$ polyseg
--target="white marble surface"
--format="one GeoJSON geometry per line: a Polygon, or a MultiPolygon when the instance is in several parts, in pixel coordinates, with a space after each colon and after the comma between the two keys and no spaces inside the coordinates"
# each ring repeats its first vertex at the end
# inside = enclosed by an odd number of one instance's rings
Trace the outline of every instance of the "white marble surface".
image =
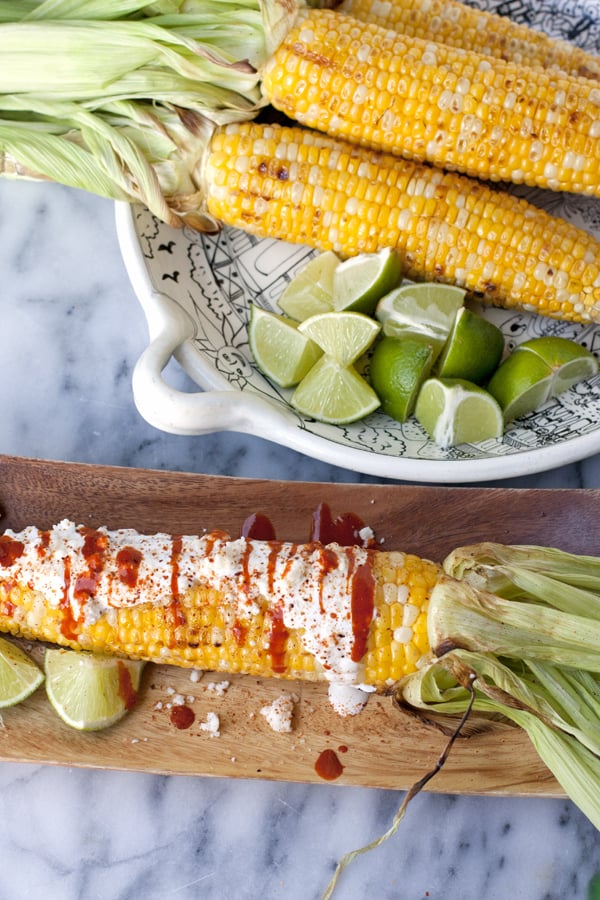
{"type": "MultiPolygon", "coordinates": [[[[158,776],[1,763],[0,768],[0,899],[39,898],[73,900],[126,900],[163,898],[221,900],[311,900],[320,896],[340,855],[378,835],[388,826],[401,797],[393,792],[339,787],[158,776]]],[[[0,452],[51,459],[250,476],[341,481],[370,480],[256,439],[228,434],[187,438],[158,433],[141,419],[133,405],[130,384],[132,368],[146,341],[146,324],[126,277],[115,235],[112,204],[57,186],[0,182],[0,398],[0,452]]],[[[586,897],[588,880],[600,867],[600,835],[570,803],[562,800],[453,797],[430,794],[417,797],[396,837],[382,848],[358,860],[345,875],[336,898],[402,898],[406,900],[559,900],[586,897]]],[[[504,483],[514,487],[600,487],[600,458],[539,475],[504,483]]]]}

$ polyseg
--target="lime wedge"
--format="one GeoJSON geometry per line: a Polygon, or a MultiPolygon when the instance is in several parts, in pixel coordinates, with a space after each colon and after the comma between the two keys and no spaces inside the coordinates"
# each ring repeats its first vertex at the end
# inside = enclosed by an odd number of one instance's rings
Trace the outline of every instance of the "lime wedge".
{"type": "Polygon", "coordinates": [[[437,283],[403,284],[384,296],[377,305],[375,315],[382,325],[383,333],[388,336],[399,337],[409,334],[421,334],[433,341],[440,350],[450,334],[457,313],[464,303],[465,291],[455,286],[437,283]]]}
{"type": "Polygon", "coordinates": [[[370,347],[380,330],[380,325],[370,317],[361,313],[353,312],[334,312],[318,314],[301,323],[298,327],[299,332],[316,343],[325,354],[333,358],[342,366],[352,365],[370,347]]]}
{"type": "Polygon", "coordinates": [[[369,375],[371,384],[380,399],[383,411],[398,421],[403,422],[413,413],[419,391],[425,379],[429,377],[434,359],[434,349],[431,343],[416,337],[406,337],[401,338],[384,337],[376,346],[371,359],[369,375]]]}
{"type": "Polygon", "coordinates": [[[415,412],[416,417],[435,443],[445,448],[465,443],[474,443],[493,438],[501,438],[503,431],[503,418],[501,408],[492,396],[481,387],[462,379],[442,379],[432,378],[425,382],[418,396],[415,412]]]}
{"type": "Polygon", "coordinates": [[[296,322],[265,310],[253,304],[251,308],[248,334],[250,350],[259,368],[270,380],[283,387],[289,387],[297,384],[307,373],[322,353],[318,346],[308,337],[300,332],[296,322]]]}
{"type": "Polygon", "coordinates": [[[394,249],[385,249],[377,253],[357,255],[342,262],[335,270],[333,280],[333,307],[337,310],[351,310],[371,315],[380,299],[400,282],[402,274],[402,266],[400,258],[394,249]]]}
{"type": "Polygon", "coordinates": [[[540,407],[551,397],[553,377],[552,368],[540,356],[528,349],[521,350],[517,348],[511,355],[507,357],[492,376],[487,386],[488,391],[493,395],[502,408],[505,422],[510,422],[540,407]]]}
{"type": "Polygon", "coordinates": [[[500,363],[504,350],[504,338],[502,332],[496,325],[463,306],[457,312],[452,329],[435,367],[436,374],[443,378],[461,378],[479,384],[485,382],[492,374],[500,363]]]}
{"type": "Polygon", "coordinates": [[[380,401],[371,387],[356,371],[351,365],[340,365],[332,356],[322,356],[297,387],[290,401],[292,406],[305,415],[322,422],[337,424],[349,423],[365,417],[379,407],[380,401]]]}
{"type": "Polygon", "coordinates": [[[44,675],[35,662],[19,647],[4,638],[0,638],[0,708],[8,707],[17,704],[32,694],[44,680],[44,675]]]}
{"type": "Polygon", "coordinates": [[[128,711],[135,699],[139,686],[144,662],[95,655],[84,652],[59,649],[48,649],[45,654],[44,662],[47,695],[56,712],[65,723],[74,728],[87,731],[103,729],[119,721],[128,711]]]}
{"type": "Polygon", "coordinates": [[[336,254],[331,251],[326,251],[313,258],[291,281],[284,290],[279,299],[278,304],[282,312],[299,322],[313,315],[331,310],[333,306],[333,281],[334,273],[340,262],[336,254]]]}
{"type": "Polygon", "coordinates": [[[556,396],[580,381],[597,374],[599,369],[598,361],[592,352],[575,341],[555,336],[545,336],[531,339],[519,345],[517,351],[528,350],[535,353],[553,369],[554,377],[550,396],[556,396]]]}

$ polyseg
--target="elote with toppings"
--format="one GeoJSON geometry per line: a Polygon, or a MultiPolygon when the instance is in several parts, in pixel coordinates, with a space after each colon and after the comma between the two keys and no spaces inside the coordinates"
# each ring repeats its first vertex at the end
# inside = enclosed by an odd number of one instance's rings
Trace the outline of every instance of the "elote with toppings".
{"type": "Polygon", "coordinates": [[[552,317],[582,322],[600,321],[600,243],[585,232],[515,197],[453,173],[361,148],[312,132],[278,126],[243,123],[227,126],[210,137],[204,172],[207,211],[214,219],[258,235],[306,244],[347,257],[388,247],[397,248],[407,277],[454,283],[492,303],[507,307],[519,307],[552,317]]]}
{"type": "Polygon", "coordinates": [[[358,19],[428,41],[434,41],[512,62],[518,65],[552,68],[574,76],[600,80],[600,59],[567,40],[561,40],[514,21],[507,15],[500,15],[470,6],[456,0],[343,0],[335,9],[358,19]]]}
{"type": "Polygon", "coordinates": [[[262,70],[262,87],[271,104],[301,124],[356,143],[486,179],[526,184],[548,189],[600,196],[600,86],[592,80],[564,76],[539,68],[521,66],[443,44],[406,36],[331,10],[300,10],[293,26],[262,70]]]}
{"type": "Polygon", "coordinates": [[[427,659],[426,613],[429,595],[442,570],[435,564],[408,554],[321,543],[299,544],[230,538],[220,531],[199,536],[142,535],[131,530],[90,529],[65,520],[46,532],[32,526],[17,534],[8,530],[0,539],[0,631],[80,650],[231,673],[327,681],[335,684],[385,686],[414,671],[427,659]]]}

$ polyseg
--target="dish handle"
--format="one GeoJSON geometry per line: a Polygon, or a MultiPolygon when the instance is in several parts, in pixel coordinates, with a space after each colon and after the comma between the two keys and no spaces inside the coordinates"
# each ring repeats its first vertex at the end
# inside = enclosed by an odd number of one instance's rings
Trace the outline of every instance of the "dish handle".
{"type": "Polygon", "coordinates": [[[153,315],[147,310],[151,341],[138,360],[132,376],[132,388],[135,405],[144,419],[158,429],[180,435],[193,435],[227,430],[254,434],[265,434],[265,427],[273,425],[273,408],[267,399],[248,391],[242,392],[236,389],[199,391],[191,393],[181,391],[169,385],[163,377],[163,371],[179,346],[194,335],[193,321],[181,308],[166,297],[157,293],[154,298],[153,315]],[[169,315],[159,315],[167,306],[169,315]]]}

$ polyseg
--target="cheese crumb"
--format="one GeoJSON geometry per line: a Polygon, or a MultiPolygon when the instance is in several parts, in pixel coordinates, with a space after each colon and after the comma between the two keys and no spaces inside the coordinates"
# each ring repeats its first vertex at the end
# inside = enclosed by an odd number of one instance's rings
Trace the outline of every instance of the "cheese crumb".
{"type": "Polygon", "coordinates": [[[202,670],[192,669],[189,676],[191,681],[195,683],[199,682],[203,675],[204,674],[202,670]]]}
{"type": "Polygon", "coordinates": [[[366,704],[368,699],[369,693],[372,692],[367,686],[361,687],[333,683],[329,685],[328,694],[329,701],[337,714],[343,717],[356,715],[360,713],[366,704]]]}
{"type": "Polygon", "coordinates": [[[224,695],[230,686],[230,682],[225,680],[218,682],[211,682],[206,685],[206,689],[220,697],[224,695]]]}
{"type": "Polygon", "coordinates": [[[284,693],[278,697],[270,704],[261,708],[260,712],[266,720],[273,731],[280,733],[290,733],[292,730],[292,720],[294,708],[294,704],[299,698],[295,695],[284,693]]]}
{"type": "Polygon", "coordinates": [[[212,737],[220,737],[220,720],[217,714],[213,712],[208,712],[205,721],[200,723],[200,730],[205,731],[212,737]]]}

